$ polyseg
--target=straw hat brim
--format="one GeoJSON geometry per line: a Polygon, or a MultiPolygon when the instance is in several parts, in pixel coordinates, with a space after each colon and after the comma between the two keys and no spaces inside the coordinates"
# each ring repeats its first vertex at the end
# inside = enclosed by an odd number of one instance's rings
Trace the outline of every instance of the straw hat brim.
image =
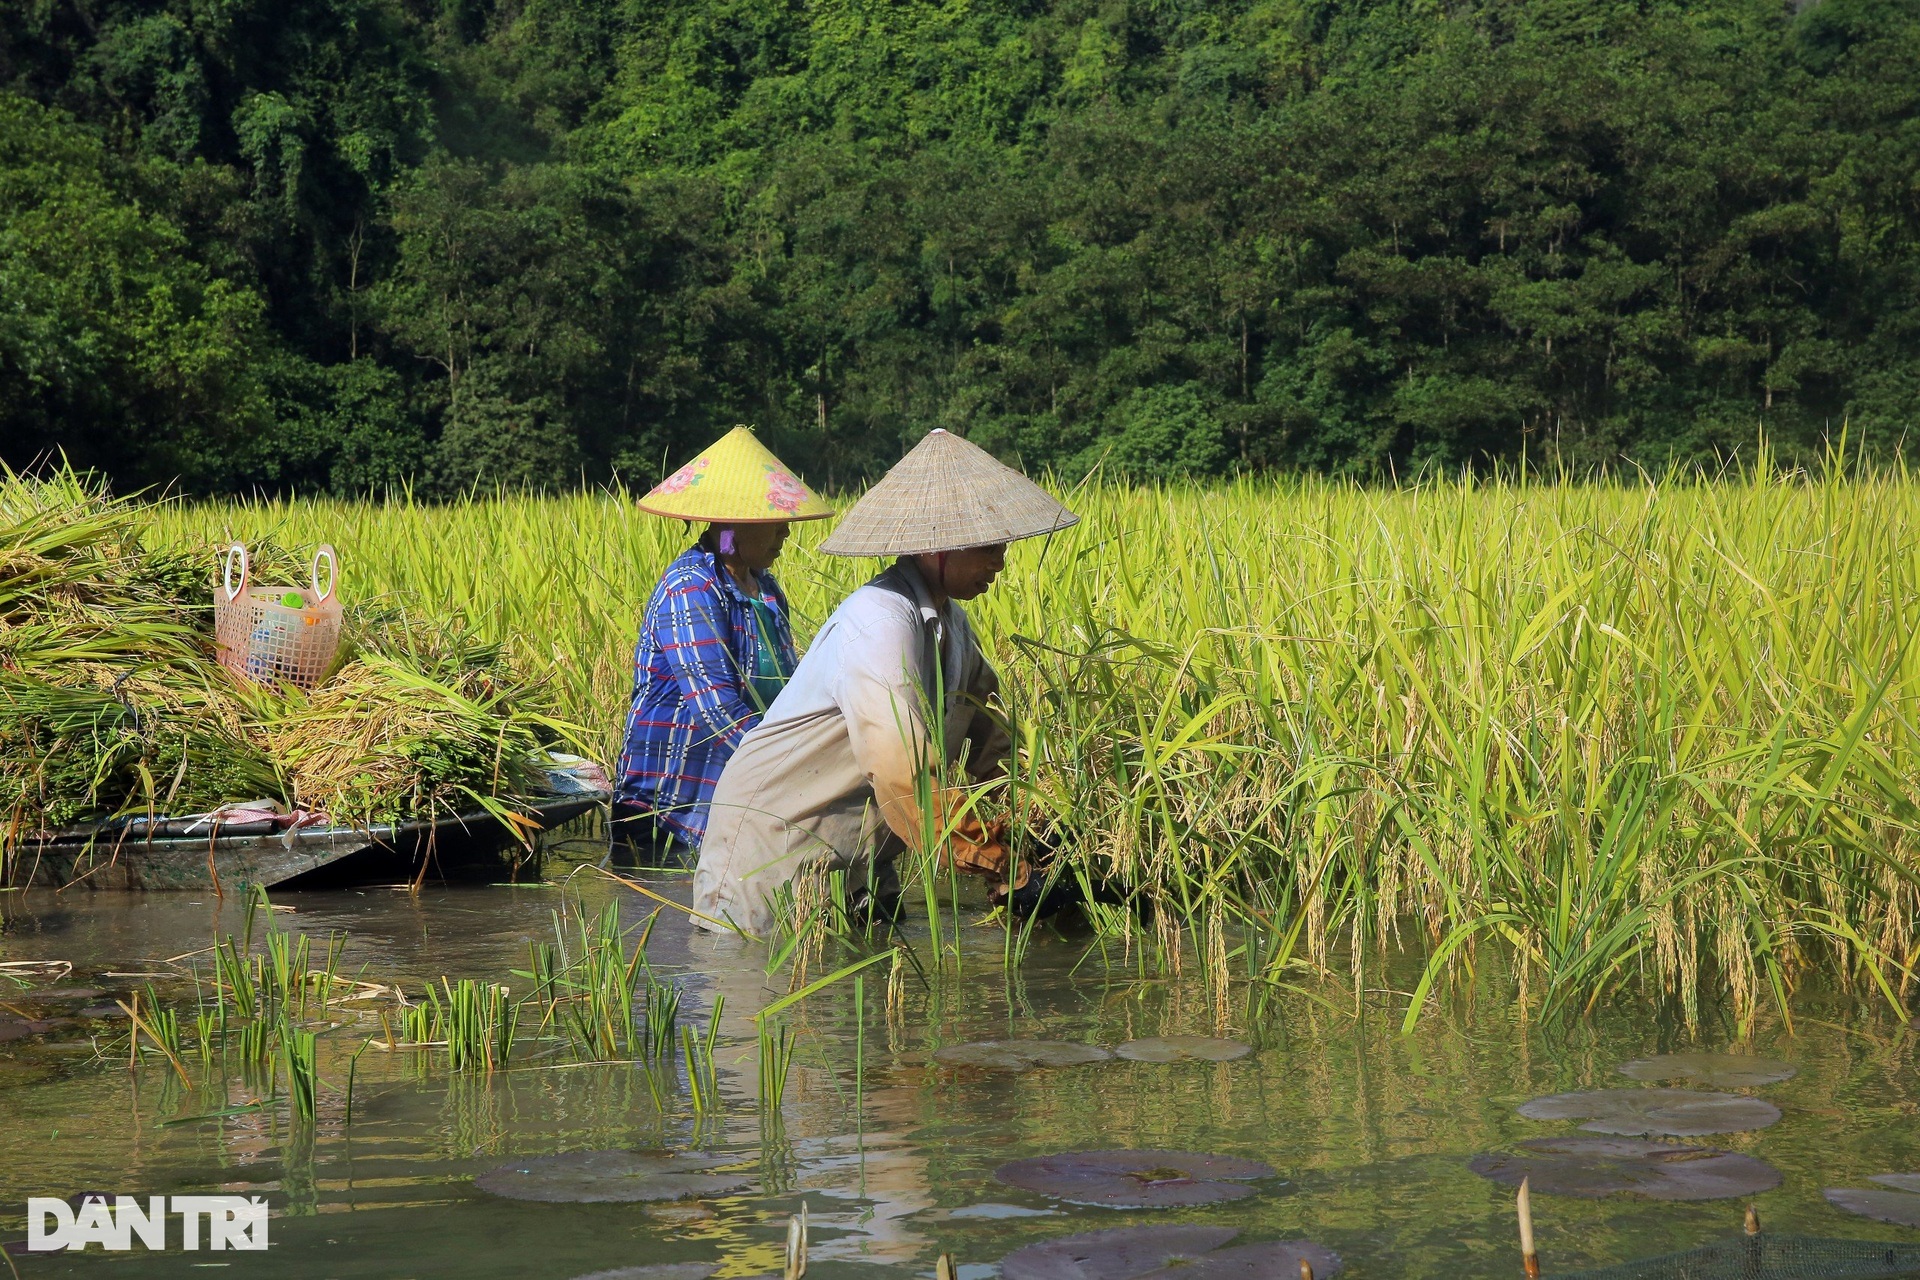
{"type": "Polygon", "coordinates": [[[798,523],[831,518],[835,513],[830,511],[807,514],[777,515],[762,517],[749,517],[689,514],[650,505],[643,501],[636,501],[636,507],[645,513],[686,521],[736,526],[784,523],[798,523]]]}
{"type": "Polygon", "coordinates": [[[1007,543],[1056,532],[1076,524],[1080,519],[1041,487],[965,439],[937,429],[927,435],[844,515],[833,533],[821,545],[822,552],[844,556],[892,556],[934,553],[1007,543]]]}

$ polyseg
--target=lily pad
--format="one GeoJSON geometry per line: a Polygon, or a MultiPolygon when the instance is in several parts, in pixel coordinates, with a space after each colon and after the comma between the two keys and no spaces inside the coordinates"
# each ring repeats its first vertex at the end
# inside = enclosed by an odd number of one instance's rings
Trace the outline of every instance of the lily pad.
{"type": "Polygon", "coordinates": [[[1797,1074],[1797,1067],[1781,1061],[1745,1055],[1702,1052],[1688,1052],[1659,1055],[1622,1064],[1618,1069],[1620,1073],[1636,1080],[1652,1083],[1676,1080],[1720,1088],[1748,1088],[1783,1082],[1797,1074]]]}
{"type": "Polygon", "coordinates": [[[980,1041],[944,1047],[934,1053],[935,1060],[948,1066],[963,1066],[992,1071],[1013,1072],[1088,1064],[1111,1059],[1111,1052],[1098,1046],[1055,1041],[1014,1039],[980,1041]]]}
{"type": "Polygon", "coordinates": [[[998,1220],[1059,1215],[1059,1210],[1034,1208],[988,1202],[951,1210],[946,1216],[957,1219],[985,1219],[998,1220]]]}
{"type": "Polygon", "coordinates": [[[1127,1227],[1093,1231],[1062,1237],[1026,1247],[1007,1255],[1001,1264],[1001,1280],[1128,1280],[1199,1258],[1238,1235],[1233,1227],[1191,1225],[1159,1227],[1127,1227]]]}
{"type": "Polygon", "coordinates": [[[1728,1151],[1627,1139],[1576,1136],[1528,1140],[1517,1144],[1518,1151],[1485,1153],[1474,1157],[1468,1166],[1479,1175],[1513,1187],[1530,1178],[1530,1188],[1537,1193],[1595,1198],[1625,1192],[1656,1200],[1683,1201],[1729,1198],[1756,1194],[1776,1187],[1782,1179],[1777,1169],[1753,1157],[1728,1151]]]}
{"type": "Polygon", "coordinates": [[[1009,1162],[995,1170],[995,1177],[1002,1183],[1074,1204],[1116,1208],[1158,1208],[1214,1203],[1240,1199],[1255,1193],[1246,1181],[1276,1176],[1276,1170],[1261,1162],[1232,1157],[1159,1149],[1070,1152],[1009,1162]]]}
{"type": "Polygon", "coordinates": [[[1343,1268],[1339,1255],[1306,1239],[1255,1243],[1213,1251],[1186,1265],[1151,1273],[1144,1280],[1299,1280],[1303,1260],[1311,1264],[1313,1276],[1320,1280],[1338,1273],[1343,1268]]]}
{"type": "Polygon", "coordinates": [[[1686,1137],[1755,1130],[1770,1126],[1781,1118],[1781,1111],[1769,1101],[1745,1095],[1661,1088],[1625,1089],[1595,1090],[1552,1095],[1528,1101],[1518,1108],[1519,1115],[1534,1120],[1584,1120],[1583,1131],[1626,1136],[1657,1135],[1686,1137]]]}
{"type": "Polygon", "coordinates": [[[1007,1256],[1001,1264],[1001,1280],[1176,1280],[1198,1276],[1213,1280],[1298,1280],[1302,1259],[1312,1264],[1315,1277],[1332,1276],[1342,1268],[1337,1254],[1305,1240],[1267,1242],[1221,1248],[1238,1233],[1231,1227],[1176,1226],[1172,1227],[1128,1227],[1082,1233],[1023,1248],[1007,1256]]]}
{"type": "Polygon", "coordinates": [[[63,1018],[41,1019],[27,1019],[5,1018],[0,1020],[0,1042],[17,1040],[47,1033],[72,1024],[72,1020],[63,1018]]]}
{"type": "Polygon", "coordinates": [[[1920,1227],[1920,1184],[1920,1175],[1906,1174],[1877,1175],[1872,1180],[1898,1189],[1893,1190],[1829,1188],[1824,1191],[1825,1198],[1836,1207],[1858,1215],[1909,1227],[1920,1227]]]}
{"type": "Polygon", "coordinates": [[[718,1263],[685,1262],[681,1263],[649,1264],[603,1270],[576,1277],[575,1280],[706,1280],[720,1268],[718,1263]]]}
{"type": "Polygon", "coordinates": [[[1113,1051],[1120,1057],[1142,1062],[1165,1063],[1193,1060],[1223,1062],[1245,1057],[1253,1051],[1251,1046],[1230,1039],[1201,1036],[1172,1036],[1136,1039],[1121,1044],[1113,1051]]]}
{"type": "Polygon", "coordinates": [[[571,1203],[623,1203],[673,1200],[731,1193],[750,1185],[750,1179],[736,1174],[714,1174],[706,1172],[723,1161],[685,1153],[610,1150],[570,1152],[512,1162],[477,1176],[474,1185],[492,1194],[519,1200],[571,1203]]]}

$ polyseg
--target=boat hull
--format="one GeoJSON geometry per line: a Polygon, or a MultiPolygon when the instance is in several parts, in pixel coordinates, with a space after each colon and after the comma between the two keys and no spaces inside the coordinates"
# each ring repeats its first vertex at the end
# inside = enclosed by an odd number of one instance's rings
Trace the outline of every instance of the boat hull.
{"type": "MultiPolygon", "coordinates": [[[[433,824],[419,823],[352,828],[324,827],[265,834],[220,834],[213,836],[151,836],[120,831],[23,843],[12,852],[7,880],[11,885],[104,890],[230,890],[247,886],[299,888],[483,876],[522,878],[538,875],[539,834],[531,832],[531,848],[490,814],[471,814],[433,824]]],[[[526,815],[546,833],[601,806],[599,801],[570,798],[534,808],[526,815]]]]}
{"type": "Polygon", "coordinates": [[[0,872],[0,885],[64,889],[232,891],[250,886],[291,889],[462,878],[523,879],[538,876],[541,838],[590,813],[605,812],[609,799],[603,773],[574,757],[558,757],[548,776],[553,793],[520,810],[527,824],[518,832],[487,812],[475,812],[437,820],[379,825],[317,826],[276,830],[269,821],[208,828],[206,819],[132,819],[20,841],[8,850],[0,872]]]}

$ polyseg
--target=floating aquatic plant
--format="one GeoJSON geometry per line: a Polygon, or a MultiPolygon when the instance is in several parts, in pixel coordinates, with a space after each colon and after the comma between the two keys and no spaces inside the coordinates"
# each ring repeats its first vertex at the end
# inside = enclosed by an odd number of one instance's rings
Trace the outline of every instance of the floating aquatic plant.
{"type": "Polygon", "coordinates": [[[1829,1188],[1823,1192],[1826,1199],[1836,1207],[1858,1215],[1909,1227],[1920,1227],[1920,1174],[1882,1174],[1869,1179],[1893,1190],[1829,1188]]]}
{"type": "Polygon", "coordinates": [[[1340,1259],[1331,1250],[1304,1240],[1262,1242],[1225,1248],[1239,1233],[1232,1227],[1190,1225],[1161,1227],[1125,1227],[1082,1233],[1028,1246],[1008,1255],[1001,1263],[1002,1280],[1160,1280],[1201,1278],[1216,1280],[1302,1280],[1304,1261],[1317,1279],[1331,1276],[1341,1269],[1340,1259]]]}
{"type": "Polygon", "coordinates": [[[1688,1052],[1659,1055],[1624,1063],[1618,1069],[1620,1073],[1638,1081],[1654,1083],[1676,1080],[1718,1088],[1742,1088],[1757,1087],[1785,1081],[1797,1074],[1797,1068],[1788,1063],[1753,1056],[1703,1052],[1688,1052]]]}
{"type": "Polygon", "coordinates": [[[1620,1138],[1571,1136],[1518,1142],[1516,1151],[1486,1153],[1473,1157],[1468,1166],[1480,1176],[1515,1187],[1526,1179],[1535,1193],[1595,1198],[1628,1192],[1655,1200],[1691,1201],[1738,1197],[1770,1190],[1782,1181],[1777,1169],[1753,1157],[1728,1151],[1620,1138]]]}
{"type": "Polygon", "coordinates": [[[573,1278],[575,1280],[705,1280],[719,1270],[719,1263],[691,1262],[647,1264],[597,1271],[573,1278]]]}
{"type": "Polygon", "coordinates": [[[66,1021],[61,1019],[38,1019],[0,1018],[0,1042],[12,1041],[46,1033],[59,1028],[66,1021]]]}
{"type": "Polygon", "coordinates": [[[1205,1254],[1239,1235],[1231,1226],[1179,1225],[1162,1227],[1121,1227],[1075,1234],[1020,1248],[1001,1261],[1001,1280],[1128,1280],[1205,1254]]]}
{"type": "Polygon", "coordinates": [[[985,1202],[951,1210],[947,1214],[948,1218],[1002,1220],[1035,1217],[1057,1216],[1061,1211],[1053,1209],[1041,1209],[991,1202],[985,1202]]]}
{"type": "Polygon", "coordinates": [[[1627,1136],[1654,1135],[1687,1137],[1755,1130],[1768,1127],[1782,1118],[1779,1108],[1767,1101],[1745,1095],[1663,1088],[1633,1089],[1622,1088],[1571,1092],[1534,1099],[1519,1106],[1518,1114],[1532,1120],[1585,1120],[1580,1127],[1589,1132],[1627,1136]]]}
{"type": "Polygon", "coordinates": [[[607,1150],[569,1152],[511,1162],[477,1176],[474,1185],[492,1194],[518,1200],[570,1203],[665,1201],[728,1194],[744,1189],[751,1180],[738,1174],[712,1173],[725,1160],[688,1153],[607,1150]]]}
{"type": "Polygon", "coordinates": [[[1215,1062],[1236,1060],[1252,1053],[1252,1047],[1234,1040],[1217,1037],[1182,1035],[1178,1036],[1140,1038],[1120,1044],[1112,1051],[1119,1057],[1143,1062],[1168,1063],[1188,1060],[1215,1062]]]}
{"type": "Polygon", "coordinates": [[[1250,1181],[1277,1176],[1277,1171],[1262,1162],[1234,1157],[1162,1149],[1075,1151],[1013,1161],[996,1168],[994,1175],[1002,1183],[1070,1203],[1113,1208],[1165,1208],[1236,1200],[1255,1194],[1250,1181]]]}
{"type": "Polygon", "coordinates": [[[1110,1060],[1113,1053],[1098,1046],[1043,1040],[987,1040],[943,1047],[935,1052],[934,1059],[943,1065],[970,1067],[986,1071],[1014,1072],[1079,1065],[1110,1060]]]}
{"type": "Polygon", "coordinates": [[[1873,1175],[1870,1180],[1907,1192],[1920,1193],[1920,1174],[1910,1173],[1873,1175]]]}
{"type": "Polygon", "coordinates": [[[1149,1273],[1138,1280],[1322,1280],[1343,1270],[1339,1256],[1323,1246],[1304,1240],[1285,1240],[1260,1242],[1215,1250],[1192,1261],[1149,1273]]]}

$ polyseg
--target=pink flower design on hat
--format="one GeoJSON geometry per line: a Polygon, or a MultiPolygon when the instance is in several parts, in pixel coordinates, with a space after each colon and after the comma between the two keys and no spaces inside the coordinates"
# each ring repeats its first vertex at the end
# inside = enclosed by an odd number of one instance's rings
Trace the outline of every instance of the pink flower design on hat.
{"type": "Polygon", "coordinates": [[[792,515],[809,495],[804,485],[789,473],[777,468],[769,467],[767,478],[767,500],[770,507],[792,515]]]}
{"type": "Polygon", "coordinates": [[[657,485],[653,493],[664,496],[679,493],[693,486],[699,482],[708,464],[708,460],[704,458],[697,458],[677,471],[657,485]]]}

